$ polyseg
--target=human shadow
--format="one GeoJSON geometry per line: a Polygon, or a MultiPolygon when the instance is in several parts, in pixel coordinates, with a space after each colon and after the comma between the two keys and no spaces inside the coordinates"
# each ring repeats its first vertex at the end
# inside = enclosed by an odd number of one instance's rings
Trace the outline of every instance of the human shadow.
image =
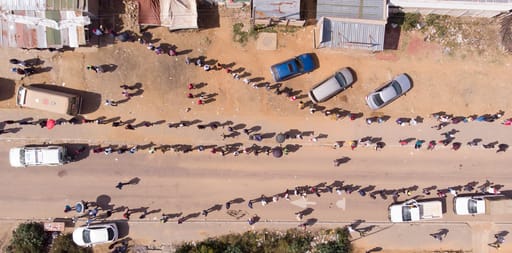
{"type": "Polygon", "coordinates": [[[24,128],[18,127],[13,127],[15,128],[11,128],[3,129],[0,131],[3,133],[17,133],[23,129],[24,128]]]}
{"type": "Polygon", "coordinates": [[[128,181],[129,184],[134,185],[140,184],[138,183],[142,180],[138,177],[135,177],[128,181]]]}
{"type": "Polygon", "coordinates": [[[104,72],[114,72],[117,68],[118,66],[115,64],[104,64],[99,66],[103,69],[104,72]]]}
{"type": "Polygon", "coordinates": [[[222,205],[220,204],[215,204],[215,205],[205,210],[209,211],[207,212],[220,211],[222,209],[222,205]]]}
{"type": "Polygon", "coordinates": [[[236,198],[229,201],[230,203],[237,204],[243,203],[245,200],[244,198],[238,197],[240,198],[236,198]]]}
{"type": "Polygon", "coordinates": [[[233,127],[234,130],[240,130],[246,128],[247,125],[242,123],[241,123],[239,124],[238,124],[234,126],[233,127]]]}
{"type": "Polygon", "coordinates": [[[109,203],[111,202],[111,197],[107,195],[103,194],[97,197],[95,202],[98,207],[99,207],[103,210],[112,210],[114,206],[115,205],[109,203]]]}
{"type": "Polygon", "coordinates": [[[309,218],[304,224],[308,226],[312,226],[317,223],[318,219],[314,218],[309,218]]]}
{"type": "Polygon", "coordinates": [[[309,208],[309,207],[305,209],[298,212],[300,214],[304,216],[310,215],[314,210],[313,208],[309,208]]]}
{"type": "Polygon", "coordinates": [[[287,149],[289,150],[287,151],[294,153],[292,152],[297,152],[302,146],[303,145],[295,144],[288,144],[284,147],[287,149]]]}
{"type": "Polygon", "coordinates": [[[374,248],[367,250],[365,253],[379,252],[383,250],[383,248],[381,247],[374,247],[374,248]]]}
{"type": "Polygon", "coordinates": [[[270,132],[272,133],[267,133],[261,134],[261,136],[264,140],[265,139],[273,138],[276,134],[275,132],[270,132]]]}
{"type": "Polygon", "coordinates": [[[194,50],[190,49],[184,49],[186,50],[176,51],[176,54],[177,56],[181,55],[185,55],[190,53],[194,50]]]}

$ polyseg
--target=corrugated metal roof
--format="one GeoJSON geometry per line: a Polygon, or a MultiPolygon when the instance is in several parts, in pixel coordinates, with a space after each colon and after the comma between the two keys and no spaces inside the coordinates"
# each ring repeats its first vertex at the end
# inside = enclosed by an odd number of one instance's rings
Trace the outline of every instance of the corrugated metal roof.
{"type": "Polygon", "coordinates": [[[160,17],[160,2],[157,0],[138,0],[139,6],[139,12],[138,21],[140,25],[155,25],[159,26],[161,24],[160,17]]]}
{"type": "Polygon", "coordinates": [[[88,11],[88,0],[0,0],[0,9],[5,10],[31,10],[35,11],[56,10],[82,11],[88,11]]]}
{"type": "Polygon", "coordinates": [[[323,18],[318,22],[320,33],[320,47],[341,48],[350,48],[363,49],[375,51],[382,51],[384,47],[385,26],[385,22],[357,22],[357,20],[340,19],[332,18],[323,18]]]}
{"type": "Polygon", "coordinates": [[[4,47],[33,48],[50,48],[48,47],[61,48],[64,46],[77,47],[85,44],[85,39],[84,26],[90,23],[89,17],[84,17],[74,11],[53,11],[15,11],[11,14],[4,15],[0,19],[1,36],[0,37],[0,45],[4,47]]]}
{"type": "Polygon", "coordinates": [[[386,0],[317,0],[317,11],[316,15],[318,20],[322,17],[332,17],[349,18],[358,19],[381,20],[387,20],[387,5],[386,0]]]}
{"type": "Polygon", "coordinates": [[[254,12],[255,18],[260,19],[272,18],[295,19],[297,20],[300,19],[300,0],[253,0],[252,4],[254,12]]]}
{"type": "Polygon", "coordinates": [[[198,28],[198,18],[197,5],[196,0],[160,0],[160,15],[161,25],[167,27],[171,30],[185,29],[198,28]]]}

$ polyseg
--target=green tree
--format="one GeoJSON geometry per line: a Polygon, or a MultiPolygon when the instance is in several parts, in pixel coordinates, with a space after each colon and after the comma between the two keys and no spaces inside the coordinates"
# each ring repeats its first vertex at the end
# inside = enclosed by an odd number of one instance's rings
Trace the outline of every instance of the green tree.
{"type": "Polygon", "coordinates": [[[61,235],[56,238],[53,242],[50,252],[51,253],[92,253],[92,249],[88,248],[83,248],[76,245],[72,240],[72,234],[68,233],[68,234],[61,235]]]}
{"type": "Polygon", "coordinates": [[[15,253],[40,253],[45,252],[46,236],[43,225],[41,223],[33,222],[29,222],[20,224],[13,233],[13,237],[7,251],[15,253]]]}
{"type": "Polygon", "coordinates": [[[315,247],[316,251],[316,252],[323,253],[351,253],[352,251],[352,247],[349,238],[349,234],[347,230],[339,228],[335,230],[336,236],[336,240],[325,243],[319,244],[315,247]]]}

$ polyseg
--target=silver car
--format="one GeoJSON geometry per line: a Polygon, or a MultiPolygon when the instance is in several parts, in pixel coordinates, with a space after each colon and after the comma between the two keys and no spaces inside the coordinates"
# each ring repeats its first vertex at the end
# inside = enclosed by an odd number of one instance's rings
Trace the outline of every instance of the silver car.
{"type": "Polygon", "coordinates": [[[412,82],[410,78],[407,74],[400,74],[393,79],[389,82],[385,84],[371,93],[366,97],[366,101],[369,107],[373,110],[379,109],[383,107],[399,97],[403,95],[410,90],[412,86],[412,82]]]}
{"type": "Polygon", "coordinates": [[[334,73],[334,74],[325,80],[314,86],[309,92],[309,97],[313,103],[317,103],[324,102],[351,86],[355,80],[355,76],[353,71],[349,68],[342,68],[334,73]]]}

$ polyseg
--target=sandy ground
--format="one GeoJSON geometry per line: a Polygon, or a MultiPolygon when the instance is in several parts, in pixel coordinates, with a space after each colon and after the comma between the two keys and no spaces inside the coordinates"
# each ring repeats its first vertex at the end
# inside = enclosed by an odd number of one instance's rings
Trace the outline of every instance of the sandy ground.
{"type": "MultiPolygon", "coordinates": [[[[16,134],[1,135],[3,142],[13,142],[3,148],[0,200],[3,219],[43,218],[61,216],[63,205],[82,199],[94,200],[105,193],[117,205],[155,207],[163,211],[191,213],[235,197],[256,198],[263,194],[275,194],[295,185],[331,182],[337,179],[364,186],[371,185],[386,189],[416,185],[424,187],[434,184],[445,187],[475,180],[482,182],[487,178],[506,185],[511,181],[507,171],[510,158],[508,154],[493,154],[494,151],[465,149],[455,153],[445,148],[428,153],[398,146],[398,139],[409,137],[440,139],[439,133],[429,127],[435,123],[428,119],[423,125],[415,127],[400,127],[391,122],[381,126],[366,126],[363,120],[334,122],[318,113],[314,115],[297,109],[297,103],[267,92],[263,89],[256,90],[221,71],[206,72],[184,62],[185,52],[188,57],[204,56],[226,64],[235,63],[233,69],[242,68],[253,78],[262,78],[270,82],[269,65],[305,52],[315,52],[320,60],[320,68],[309,74],[286,81],[284,85],[305,94],[309,88],[341,67],[349,66],[357,71],[358,80],[353,87],[322,105],[328,108],[341,108],[366,115],[388,115],[398,117],[428,116],[431,112],[444,111],[458,115],[494,113],[501,109],[508,113],[512,107],[509,100],[512,90],[505,88],[509,78],[510,57],[506,55],[487,57],[464,55],[446,56],[439,45],[424,42],[419,34],[402,34],[399,50],[374,54],[341,50],[313,50],[313,27],[306,27],[294,33],[279,34],[278,51],[256,51],[252,40],[245,47],[232,42],[231,25],[234,20],[223,17],[221,27],[195,32],[170,33],[160,28],[148,30],[158,42],[175,45],[184,54],[177,57],[157,56],[138,43],[123,43],[99,49],[83,49],[73,52],[55,53],[6,49],[0,50],[3,59],[40,57],[51,70],[25,79],[16,83],[48,83],[99,94],[84,103],[93,111],[83,116],[93,119],[99,117],[157,121],[175,122],[198,119],[204,122],[229,120],[250,126],[261,126],[261,133],[277,133],[293,129],[328,134],[317,143],[293,140],[302,146],[297,152],[281,160],[264,157],[221,158],[203,154],[177,155],[111,159],[96,157],[68,166],[46,170],[8,170],[6,151],[12,144],[39,143],[44,141],[100,144],[166,144],[185,143],[190,144],[251,143],[243,136],[222,142],[221,130],[168,129],[165,124],[129,132],[104,126],[61,126],[61,132],[29,127],[16,134]],[[364,102],[364,95],[394,76],[406,72],[413,78],[414,86],[410,93],[377,112],[370,112],[364,102]],[[368,135],[382,137],[388,146],[381,153],[370,149],[352,152],[348,148],[333,151],[330,147],[334,141],[357,139],[368,135]],[[120,84],[140,83],[143,93],[116,107],[106,107],[101,103],[106,99],[122,99],[120,84]],[[193,93],[204,92],[214,94],[214,101],[201,107],[186,97],[189,82],[208,84],[193,93]],[[116,69],[110,73],[97,74],[84,70],[87,64],[116,64],[116,69]],[[136,188],[117,191],[113,186],[120,180],[128,180],[139,176],[143,183],[136,188]],[[332,168],[332,159],[347,155],[353,160],[341,168],[332,168]]],[[[370,222],[386,222],[389,200],[377,202],[350,195],[347,199],[347,208],[340,218],[338,210],[331,208],[339,199],[332,197],[318,202],[314,215],[319,221],[348,222],[361,217],[370,222]]],[[[477,137],[489,142],[496,140],[512,144],[507,128],[498,124],[472,123],[454,126],[462,131],[456,136],[463,143],[477,137]]],[[[368,242],[356,240],[356,246],[367,249],[379,245],[390,252],[436,249],[435,241],[411,240],[404,249],[395,241],[385,244],[395,233],[378,233],[384,237],[368,242]]],[[[5,84],[0,104],[2,119],[55,117],[48,114],[27,110],[15,110],[14,88],[5,84]]],[[[199,226],[169,234],[174,240],[195,239],[231,230],[214,224],[211,228],[199,226]]],[[[295,207],[280,203],[273,209],[257,209],[258,215],[272,220],[294,222],[295,207]]],[[[472,247],[477,252],[486,252],[486,245],[478,243],[481,237],[488,241],[499,228],[494,227],[475,236],[472,247]]],[[[486,224],[506,221],[509,217],[478,217],[486,224]]],[[[17,79],[4,61],[0,74],[7,78],[17,79]]],[[[207,219],[229,220],[224,212],[210,214],[207,219]]],[[[467,220],[453,215],[448,208],[447,221],[462,222],[467,220]]],[[[466,245],[463,238],[455,237],[452,246],[466,245]]],[[[263,145],[275,145],[274,140],[264,140],[263,145]]],[[[448,241],[442,249],[452,249],[448,241]]],[[[461,230],[465,236],[473,231],[461,230]]],[[[409,230],[399,229],[406,236],[409,230]]]]}

